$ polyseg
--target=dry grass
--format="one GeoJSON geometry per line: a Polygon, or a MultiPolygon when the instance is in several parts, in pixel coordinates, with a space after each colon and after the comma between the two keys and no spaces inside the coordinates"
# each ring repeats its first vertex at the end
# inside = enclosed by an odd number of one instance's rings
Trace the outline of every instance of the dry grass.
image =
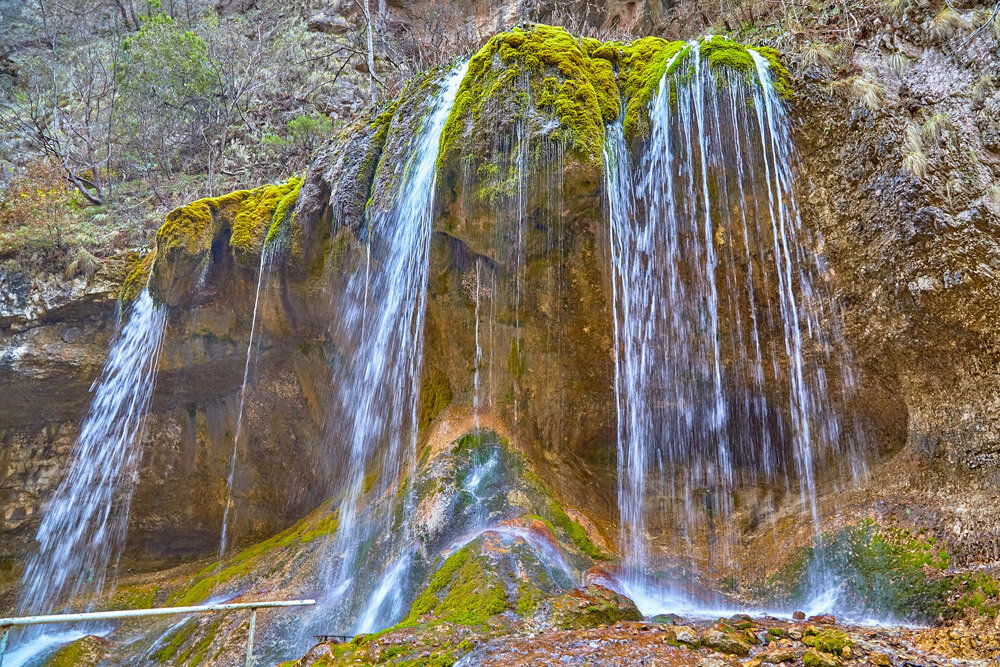
{"type": "Polygon", "coordinates": [[[953,125],[951,117],[946,113],[937,113],[930,116],[924,123],[921,130],[922,136],[925,142],[935,144],[940,143],[945,131],[951,129],[953,125]]]}
{"type": "Polygon", "coordinates": [[[928,161],[924,148],[921,127],[912,123],[907,127],[904,138],[902,150],[903,160],[902,162],[904,169],[920,180],[925,177],[927,173],[928,161]]]}
{"type": "Polygon", "coordinates": [[[904,54],[898,51],[895,51],[885,56],[885,62],[888,68],[898,76],[902,77],[910,68],[910,61],[904,54]]]}
{"type": "Polygon", "coordinates": [[[837,56],[836,52],[832,46],[825,43],[820,42],[807,45],[801,50],[800,61],[803,67],[810,67],[831,68],[837,61],[837,56]]]}
{"type": "Polygon", "coordinates": [[[929,33],[933,40],[938,41],[944,41],[954,36],[958,31],[968,29],[969,25],[968,21],[961,15],[953,10],[950,6],[945,5],[935,16],[931,23],[929,33]]]}

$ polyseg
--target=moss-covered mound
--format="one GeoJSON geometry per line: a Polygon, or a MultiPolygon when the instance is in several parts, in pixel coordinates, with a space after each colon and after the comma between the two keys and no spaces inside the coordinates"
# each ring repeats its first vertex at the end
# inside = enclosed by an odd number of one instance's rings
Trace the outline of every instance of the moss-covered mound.
{"type": "Polygon", "coordinates": [[[136,297],[148,280],[152,280],[155,295],[164,302],[175,305],[187,299],[213,265],[220,268],[232,265],[255,270],[265,243],[291,235],[293,212],[302,183],[301,178],[293,177],[281,185],[266,185],[254,190],[241,190],[218,197],[199,200],[170,212],[156,235],[156,246],[143,260],[136,264],[126,279],[121,294],[122,301],[136,297]]]}
{"type": "Polygon", "coordinates": [[[62,647],[50,656],[44,663],[44,667],[92,667],[100,663],[104,658],[108,650],[110,643],[98,636],[88,635],[66,645],[62,647]]]}
{"type": "Polygon", "coordinates": [[[949,599],[955,582],[947,572],[949,557],[946,550],[931,537],[913,533],[908,530],[867,520],[824,535],[771,578],[768,585],[774,598],[785,603],[799,603],[818,581],[836,582],[840,588],[839,606],[870,617],[931,624],[953,613],[949,599]]]}

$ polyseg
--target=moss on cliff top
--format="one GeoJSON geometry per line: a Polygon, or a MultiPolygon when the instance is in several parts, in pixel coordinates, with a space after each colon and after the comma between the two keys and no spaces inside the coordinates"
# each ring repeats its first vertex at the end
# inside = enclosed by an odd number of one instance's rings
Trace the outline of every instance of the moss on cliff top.
{"type": "Polygon", "coordinates": [[[626,109],[623,121],[623,128],[626,138],[647,137],[649,130],[649,108],[659,88],[660,82],[670,64],[686,46],[686,42],[678,41],[670,42],[654,37],[646,37],[623,47],[621,61],[625,74],[621,75],[624,79],[623,91],[626,101],[626,109]]]}
{"type": "Polygon", "coordinates": [[[467,75],[461,85],[442,137],[441,155],[443,161],[463,138],[471,138],[486,129],[477,126],[492,109],[486,103],[499,101],[509,108],[499,112],[509,118],[524,113],[528,100],[526,94],[533,96],[537,104],[543,96],[543,80],[548,89],[541,101],[554,112],[560,123],[561,137],[570,149],[592,162],[600,159],[604,137],[604,124],[619,116],[621,99],[611,61],[589,57],[587,49],[597,50],[594,44],[585,44],[561,28],[535,24],[496,35],[471,59],[467,75]]]}
{"type": "Polygon", "coordinates": [[[293,177],[281,185],[265,185],[253,190],[240,190],[218,197],[198,200],[168,213],[164,225],[157,231],[157,246],[165,250],[181,248],[188,253],[193,254],[206,251],[220,228],[228,228],[230,232],[229,245],[235,252],[252,253],[259,252],[261,243],[271,228],[279,209],[283,216],[294,199],[288,200],[289,195],[297,194],[301,186],[301,178],[293,177]]]}

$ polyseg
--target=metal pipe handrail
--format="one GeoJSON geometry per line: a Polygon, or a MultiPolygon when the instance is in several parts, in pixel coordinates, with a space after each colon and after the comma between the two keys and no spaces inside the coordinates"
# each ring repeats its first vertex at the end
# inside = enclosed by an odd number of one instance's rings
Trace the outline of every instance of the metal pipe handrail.
{"type": "Polygon", "coordinates": [[[2,667],[8,634],[11,627],[53,623],[96,621],[138,617],[142,617],[251,609],[251,615],[248,642],[246,665],[250,667],[252,663],[252,651],[257,609],[268,608],[310,606],[315,604],[315,600],[292,600],[288,601],[267,601],[174,607],[167,607],[133,610],[122,610],[68,614],[0,618],[0,667],[2,667]]]}

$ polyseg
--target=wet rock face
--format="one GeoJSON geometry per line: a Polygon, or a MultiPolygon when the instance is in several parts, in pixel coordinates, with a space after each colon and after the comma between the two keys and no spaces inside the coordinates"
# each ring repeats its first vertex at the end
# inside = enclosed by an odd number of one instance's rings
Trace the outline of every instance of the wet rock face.
{"type": "Polygon", "coordinates": [[[870,70],[886,91],[886,102],[876,112],[823,91],[814,68],[800,71],[794,111],[802,121],[795,140],[803,159],[804,225],[821,233],[831,281],[835,286],[853,349],[870,382],[860,398],[876,413],[897,414],[874,431],[876,437],[906,443],[895,464],[875,473],[888,506],[898,508],[910,500],[902,498],[902,478],[925,466],[928,473],[911,480],[910,499],[920,499],[903,514],[915,525],[930,525],[938,538],[946,540],[959,564],[996,559],[1000,552],[1000,534],[988,518],[998,499],[1000,426],[996,393],[1000,304],[995,295],[995,274],[1000,262],[1000,246],[994,229],[1000,221],[1000,204],[990,187],[1000,176],[1000,165],[993,154],[991,124],[982,122],[983,109],[995,107],[1000,96],[991,78],[998,64],[995,52],[980,52],[972,62],[957,54],[945,56],[935,48],[908,46],[913,65],[901,76],[882,69],[867,51],[858,52],[854,61],[870,70]],[[926,164],[923,170],[912,168],[915,152],[926,164]],[[916,132],[919,141],[906,143],[907,132],[916,132]]]}

